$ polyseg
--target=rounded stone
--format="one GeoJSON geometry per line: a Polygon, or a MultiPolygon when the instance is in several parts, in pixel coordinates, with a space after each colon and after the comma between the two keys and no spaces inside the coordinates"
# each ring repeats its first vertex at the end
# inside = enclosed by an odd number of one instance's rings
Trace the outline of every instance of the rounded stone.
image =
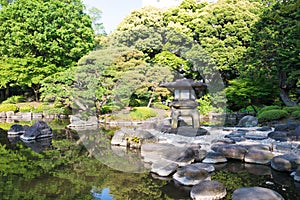
{"type": "Polygon", "coordinates": [[[271,167],[276,170],[278,171],[282,171],[291,172],[295,170],[296,170],[297,166],[300,165],[300,156],[296,154],[292,153],[288,153],[290,154],[285,154],[273,157],[271,160],[271,167]]]}
{"type": "Polygon", "coordinates": [[[247,148],[244,147],[240,145],[235,145],[229,144],[231,145],[224,145],[218,148],[217,151],[218,152],[222,153],[226,158],[242,160],[244,160],[245,155],[247,152],[247,148]]]}
{"type": "Polygon", "coordinates": [[[214,164],[219,163],[223,163],[227,162],[227,160],[225,156],[221,153],[217,152],[208,152],[205,158],[202,162],[205,163],[209,163],[214,164]]]}
{"type": "Polygon", "coordinates": [[[273,190],[267,188],[259,187],[243,187],[245,188],[240,188],[234,191],[232,195],[232,200],[252,200],[256,199],[269,200],[284,200],[284,199],[280,194],[273,190]]]}
{"type": "Polygon", "coordinates": [[[202,181],[205,180],[210,180],[210,177],[208,171],[204,169],[188,169],[184,167],[181,168],[180,167],[174,175],[173,174],[173,179],[180,183],[180,184],[190,186],[198,184],[202,181]]]}
{"type": "Polygon", "coordinates": [[[192,187],[192,189],[190,193],[191,198],[194,200],[216,200],[224,198],[226,195],[226,190],[225,186],[221,183],[216,181],[210,180],[205,180],[192,187]]]}
{"type": "Polygon", "coordinates": [[[250,150],[250,151],[246,153],[245,158],[245,162],[250,163],[262,164],[266,164],[270,163],[271,159],[275,156],[274,155],[272,152],[263,150],[250,150]]]}

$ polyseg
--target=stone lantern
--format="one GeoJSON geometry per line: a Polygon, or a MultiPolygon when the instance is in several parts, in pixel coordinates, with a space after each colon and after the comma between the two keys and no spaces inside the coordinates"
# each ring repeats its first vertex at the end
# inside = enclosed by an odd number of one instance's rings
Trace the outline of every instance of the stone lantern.
{"type": "Polygon", "coordinates": [[[198,104],[199,105],[196,101],[196,92],[194,91],[201,91],[205,90],[207,87],[206,83],[200,82],[194,82],[193,80],[189,79],[179,79],[174,82],[165,83],[160,85],[161,87],[165,87],[169,89],[174,92],[174,100],[171,104],[172,112],[172,129],[177,129],[178,127],[178,120],[180,116],[188,116],[192,117],[192,124],[194,129],[196,129],[200,128],[200,114],[197,108],[198,104]]]}

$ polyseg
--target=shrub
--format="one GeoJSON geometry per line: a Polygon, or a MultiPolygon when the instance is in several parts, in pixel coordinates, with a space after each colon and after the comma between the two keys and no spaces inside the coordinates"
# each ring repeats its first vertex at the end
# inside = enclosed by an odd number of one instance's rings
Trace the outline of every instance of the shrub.
{"type": "Polygon", "coordinates": [[[275,110],[269,110],[262,112],[258,115],[258,120],[261,122],[276,120],[284,118],[289,116],[289,115],[287,111],[278,109],[273,109],[275,110]]]}
{"type": "Polygon", "coordinates": [[[57,113],[57,115],[61,114],[68,115],[72,114],[72,110],[66,107],[56,108],[57,107],[53,107],[45,111],[46,114],[53,115],[51,114],[56,115],[57,113]]]}
{"type": "Polygon", "coordinates": [[[157,116],[157,114],[155,110],[151,108],[145,107],[137,107],[133,109],[130,113],[130,117],[134,120],[142,120],[157,116]]]}
{"type": "Polygon", "coordinates": [[[155,102],[154,104],[153,102],[153,107],[159,109],[169,110],[170,108],[170,107],[160,102],[155,102]]]}
{"type": "Polygon", "coordinates": [[[38,107],[33,108],[32,112],[35,113],[45,112],[54,107],[50,105],[45,105],[41,104],[37,106],[38,107]]]}
{"type": "Polygon", "coordinates": [[[281,110],[281,107],[276,105],[272,105],[274,106],[266,106],[262,108],[258,111],[258,115],[266,111],[273,110],[281,110]]]}
{"type": "Polygon", "coordinates": [[[295,106],[293,107],[285,107],[282,109],[288,112],[288,113],[292,113],[296,111],[300,111],[300,107],[295,106]]]}
{"type": "Polygon", "coordinates": [[[291,116],[297,119],[300,119],[300,110],[299,110],[292,112],[291,116]]]}
{"type": "Polygon", "coordinates": [[[23,104],[19,106],[19,111],[22,112],[30,112],[35,108],[31,105],[27,104],[23,104]]]}
{"type": "Polygon", "coordinates": [[[1,104],[0,107],[0,112],[6,112],[10,111],[17,112],[19,109],[17,105],[15,104],[1,104]]]}
{"type": "Polygon", "coordinates": [[[1,103],[4,104],[14,104],[18,103],[23,102],[25,101],[25,97],[23,96],[12,96],[6,99],[6,100],[1,103]]]}
{"type": "Polygon", "coordinates": [[[209,95],[205,95],[201,97],[202,98],[196,101],[200,104],[198,107],[197,107],[200,113],[200,114],[204,115],[208,115],[209,112],[213,111],[213,106],[211,104],[211,100],[209,95]]]}
{"type": "Polygon", "coordinates": [[[121,105],[115,104],[108,104],[101,106],[100,111],[101,114],[105,114],[114,112],[115,111],[121,110],[122,106],[121,108],[121,105]]]}

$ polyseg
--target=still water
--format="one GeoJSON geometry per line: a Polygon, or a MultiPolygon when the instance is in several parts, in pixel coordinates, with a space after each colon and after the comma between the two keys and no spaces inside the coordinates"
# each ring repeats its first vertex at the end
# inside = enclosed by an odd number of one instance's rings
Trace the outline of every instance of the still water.
{"type": "MultiPolygon", "coordinates": [[[[55,133],[53,139],[46,139],[37,142],[25,143],[20,141],[18,137],[8,138],[6,131],[10,125],[5,124],[1,124],[0,135],[0,199],[14,200],[21,199],[64,199],[68,200],[73,199],[118,200],[129,199],[136,200],[147,199],[151,200],[162,199],[190,199],[189,195],[190,187],[183,187],[171,180],[171,178],[160,178],[146,170],[136,170],[141,169],[138,152],[126,152],[123,154],[113,155],[114,151],[108,150],[109,142],[112,132],[108,130],[99,129],[84,133],[84,137],[82,137],[82,132],[71,131],[64,128],[66,124],[59,121],[50,124],[55,133]],[[126,163],[129,159],[131,163],[126,163]],[[117,162],[117,166],[113,164],[117,162]]],[[[228,194],[225,199],[231,199],[231,194],[236,188],[248,186],[261,186],[276,190],[287,200],[291,200],[300,199],[300,185],[296,183],[286,173],[278,173],[266,166],[245,164],[238,162],[231,162],[223,165],[216,165],[216,170],[212,175],[212,180],[216,180],[225,184],[228,194]]]]}

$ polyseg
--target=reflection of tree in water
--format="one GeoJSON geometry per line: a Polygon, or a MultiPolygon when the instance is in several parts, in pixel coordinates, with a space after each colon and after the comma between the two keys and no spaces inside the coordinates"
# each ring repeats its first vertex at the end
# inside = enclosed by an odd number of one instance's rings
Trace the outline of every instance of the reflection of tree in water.
{"type": "Polygon", "coordinates": [[[145,166],[144,162],[143,162],[139,151],[135,150],[130,150],[126,148],[116,146],[112,147],[111,146],[109,137],[106,132],[102,129],[95,130],[82,130],[78,131],[80,138],[76,143],[82,143],[86,148],[88,152],[89,157],[93,157],[97,159],[106,165],[114,169],[126,172],[136,172],[141,173],[149,170],[145,166]]]}

